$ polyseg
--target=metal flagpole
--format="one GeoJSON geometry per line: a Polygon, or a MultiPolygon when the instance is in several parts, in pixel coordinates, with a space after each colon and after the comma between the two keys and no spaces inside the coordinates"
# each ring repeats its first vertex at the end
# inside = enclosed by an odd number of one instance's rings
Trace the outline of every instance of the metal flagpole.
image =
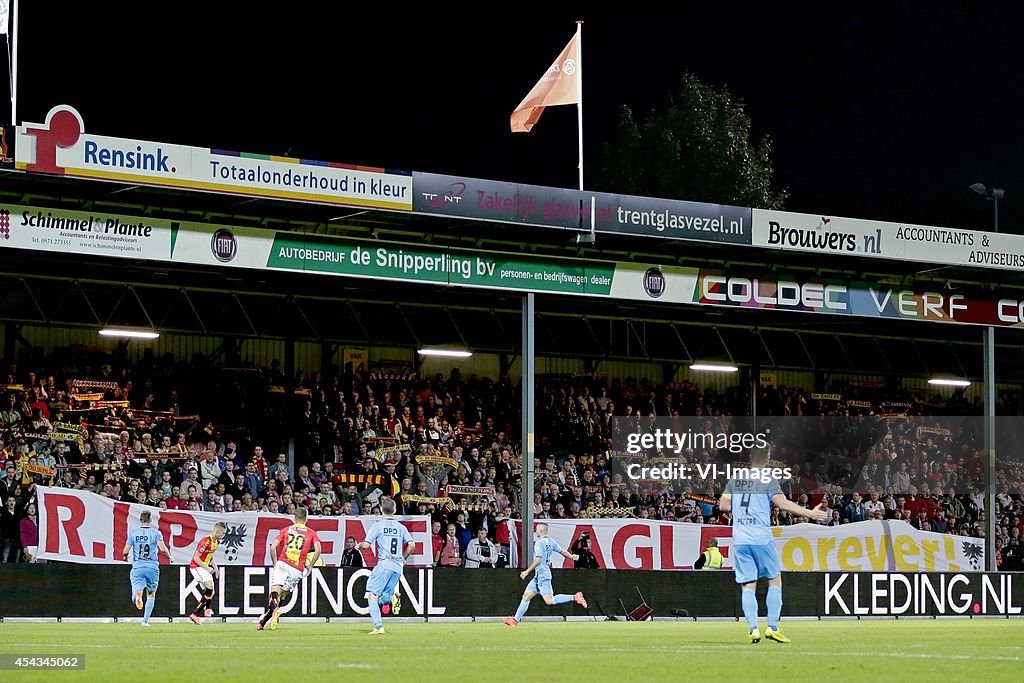
{"type": "Polygon", "coordinates": [[[579,165],[578,172],[579,190],[583,191],[584,187],[583,182],[583,105],[582,78],[582,20],[577,20],[577,36],[576,40],[577,54],[577,76],[576,80],[577,84],[578,114],[578,151],[579,165]]]}
{"type": "Polygon", "coordinates": [[[13,20],[13,25],[10,32],[12,56],[11,57],[11,66],[12,72],[10,77],[11,81],[11,112],[12,120],[9,122],[16,127],[18,123],[17,110],[17,88],[18,54],[17,46],[18,38],[18,27],[20,11],[20,7],[15,7],[15,0],[12,1],[9,7],[13,20]]]}

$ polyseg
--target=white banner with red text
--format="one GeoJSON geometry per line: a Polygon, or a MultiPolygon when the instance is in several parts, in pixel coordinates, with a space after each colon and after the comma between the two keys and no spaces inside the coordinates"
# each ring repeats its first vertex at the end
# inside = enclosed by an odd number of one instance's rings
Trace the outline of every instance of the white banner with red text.
{"type": "MultiPolygon", "coordinates": [[[[63,488],[37,487],[37,502],[39,517],[39,555],[41,559],[94,564],[121,562],[129,530],[140,526],[140,512],[149,511],[153,514],[152,526],[160,530],[176,565],[190,562],[200,539],[209,534],[218,520],[226,523],[227,533],[214,558],[219,565],[271,565],[268,548],[279,530],[293,524],[293,519],[285,515],[251,512],[213,513],[158,509],[145,505],[124,503],[89,492],[63,488]]],[[[345,517],[310,517],[307,524],[321,538],[323,561],[328,566],[338,566],[348,535],[361,542],[380,516],[349,516],[345,517]]],[[[408,528],[414,540],[414,549],[408,564],[429,566],[431,562],[430,521],[429,516],[397,516],[397,520],[408,528]]],[[[364,566],[374,566],[377,562],[371,550],[362,550],[364,566]]]]}
{"type": "MultiPolygon", "coordinates": [[[[861,521],[834,527],[807,523],[771,529],[783,571],[925,571],[948,572],[981,570],[984,566],[984,542],[979,539],[920,531],[904,521],[861,521]]],[[[724,526],[636,519],[601,519],[555,520],[541,520],[549,525],[549,535],[571,554],[575,543],[589,533],[590,549],[600,567],[607,569],[690,570],[712,538],[716,538],[724,558],[723,569],[732,569],[732,528],[724,526]]],[[[511,556],[517,557],[520,522],[510,522],[511,556]]],[[[552,567],[572,567],[572,561],[553,555],[552,567]]]]}

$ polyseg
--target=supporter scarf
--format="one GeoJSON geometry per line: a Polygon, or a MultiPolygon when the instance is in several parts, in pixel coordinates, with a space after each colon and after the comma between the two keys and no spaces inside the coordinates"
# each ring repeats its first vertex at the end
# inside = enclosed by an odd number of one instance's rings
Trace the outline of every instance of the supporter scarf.
{"type": "Polygon", "coordinates": [[[592,518],[599,517],[636,517],[632,508],[622,507],[595,507],[589,507],[581,511],[581,517],[588,517],[592,518]]]}
{"type": "Polygon", "coordinates": [[[459,461],[452,457],[431,454],[429,455],[417,455],[415,460],[419,463],[429,462],[432,463],[438,463],[447,465],[454,469],[458,469],[459,461]]]}
{"type": "Polygon", "coordinates": [[[400,490],[400,485],[395,479],[389,476],[383,475],[351,474],[337,474],[334,478],[335,483],[339,484],[348,485],[354,484],[359,485],[371,485],[384,486],[390,484],[391,496],[396,495],[400,490]]]}
{"type": "Polygon", "coordinates": [[[38,465],[26,464],[25,469],[29,474],[38,474],[51,479],[54,475],[54,471],[52,468],[38,465]]]}
{"type": "Polygon", "coordinates": [[[70,464],[66,465],[61,469],[96,471],[118,471],[123,470],[123,465],[115,462],[103,464],[92,463],[70,464]]]}
{"type": "Polygon", "coordinates": [[[706,504],[717,505],[718,500],[710,495],[688,493],[684,495],[684,499],[706,504]]]}
{"type": "Polygon", "coordinates": [[[75,379],[72,383],[73,388],[95,388],[107,390],[115,390],[119,388],[118,382],[109,382],[89,380],[75,379]]]}
{"type": "Polygon", "coordinates": [[[95,402],[92,408],[130,408],[130,402],[126,400],[103,400],[95,402]]]}
{"type": "Polygon", "coordinates": [[[454,495],[483,496],[493,497],[495,493],[494,486],[476,486],[454,485],[447,485],[446,492],[449,496],[454,495]]]}

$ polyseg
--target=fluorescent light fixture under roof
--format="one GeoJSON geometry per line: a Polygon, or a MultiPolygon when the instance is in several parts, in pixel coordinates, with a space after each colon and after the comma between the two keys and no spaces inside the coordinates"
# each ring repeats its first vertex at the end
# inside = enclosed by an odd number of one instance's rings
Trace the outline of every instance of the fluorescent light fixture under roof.
{"type": "Polygon", "coordinates": [[[735,372],[739,371],[737,366],[725,364],[701,363],[695,363],[689,366],[690,370],[699,371],[722,372],[735,372]]]}
{"type": "Polygon", "coordinates": [[[120,328],[104,328],[99,331],[100,335],[104,336],[147,339],[155,339],[160,336],[158,332],[151,330],[120,328]]]}
{"type": "Polygon", "coordinates": [[[932,378],[927,381],[931,385],[947,386],[962,387],[966,387],[971,385],[970,381],[964,379],[944,378],[932,378]]]}
{"type": "Polygon", "coordinates": [[[470,351],[454,349],[425,348],[417,350],[419,354],[425,356],[436,356],[445,357],[466,358],[473,355],[470,351]]]}

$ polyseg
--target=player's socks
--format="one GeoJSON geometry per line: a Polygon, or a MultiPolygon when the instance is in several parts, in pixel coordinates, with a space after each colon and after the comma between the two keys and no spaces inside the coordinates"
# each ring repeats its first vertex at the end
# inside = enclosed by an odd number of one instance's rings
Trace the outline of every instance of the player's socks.
{"type": "Polygon", "coordinates": [[[530,605],[529,601],[523,601],[520,605],[516,612],[514,617],[517,622],[521,622],[523,617],[527,611],[530,605]]]}
{"type": "Polygon", "coordinates": [[[558,605],[563,604],[575,601],[574,600],[573,596],[568,594],[556,594],[553,598],[553,604],[558,605]]]}
{"type": "Polygon", "coordinates": [[[279,604],[279,597],[277,593],[272,593],[269,600],[267,609],[259,621],[259,628],[263,628],[275,613],[279,604]]]}
{"type": "Polygon", "coordinates": [[[749,627],[750,631],[756,630],[758,625],[758,608],[756,595],[754,590],[747,590],[745,589],[741,591],[742,595],[742,606],[743,612],[749,627]]]}
{"type": "Polygon", "coordinates": [[[769,586],[766,599],[767,613],[767,622],[769,630],[777,631],[782,609],[782,591],[781,587],[773,586],[769,586]]]}
{"type": "Polygon", "coordinates": [[[371,601],[369,605],[369,610],[375,629],[382,629],[382,618],[380,604],[376,601],[371,601]]]}
{"type": "Polygon", "coordinates": [[[155,599],[152,595],[148,595],[146,600],[143,621],[148,623],[152,614],[155,604],[155,599]]]}
{"type": "Polygon", "coordinates": [[[200,615],[208,605],[207,599],[205,597],[200,599],[195,609],[190,613],[196,615],[200,615]]]}

